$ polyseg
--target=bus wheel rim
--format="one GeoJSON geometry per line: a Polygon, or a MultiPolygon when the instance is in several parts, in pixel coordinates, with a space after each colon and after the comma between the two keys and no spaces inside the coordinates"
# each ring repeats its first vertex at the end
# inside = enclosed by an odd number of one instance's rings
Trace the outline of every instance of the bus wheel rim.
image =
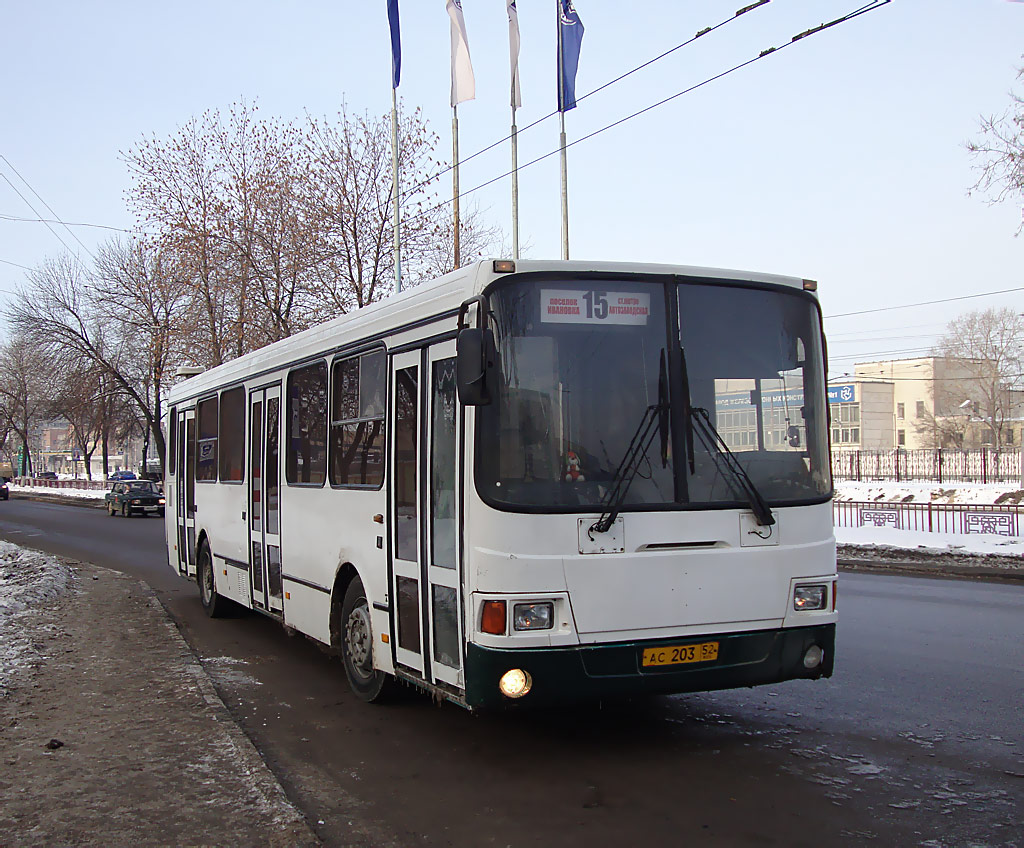
{"type": "Polygon", "coordinates": [[[352,610],[348,618],[345,635],[347,652],[355,669],[365,676],[370,674],[370,638],[371,628],[367,609],[365,605],[361,605],[352,610]]]}

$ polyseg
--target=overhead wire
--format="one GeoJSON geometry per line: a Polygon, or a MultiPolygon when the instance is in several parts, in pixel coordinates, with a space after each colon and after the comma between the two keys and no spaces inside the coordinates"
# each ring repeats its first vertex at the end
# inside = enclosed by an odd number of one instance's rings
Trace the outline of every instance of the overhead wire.
{"type": "MultiPolygon", "coordinates": [[[[817,33],[846,22],[890,3],[893,0],[870,0],[872,1],[838,18],[801,32],[780,46],[767,48],[756,56],[715,75],[589,133],[565,145],[565,149],[575,146],[605,132],[718,80],[730,75],[817,33]]],[[[560,146],[514,169],[501,174],[459,194],[458,199],[463,198],[513,174],[517,170],[521,171],[558,153],[562,150],[560,146]]],[[[454,202],[454,197],[438,203],[404,220],[406,223],[425,216],[454,202]]]]}
{"type": "MultiPolygon", "coordinates": [[[[0,158],[8,166],[54,217],[95,262],[96,258],[86,245],[78,237],[60,218],[57,214],[25,178],[4,155],[0,153],[0,158]]],[[[20,192],[8,178],[4,175],[5,180],[41,220],[43,217],[20,192]]],[[[56,232],[50,225],[44,221],[49,229],[57,236],[56,232]]],[[[64,241],[58,237],[59,241],[73,253],[64,241]]]]}
{"type": "MultiPolygon", "coordinates": [[[[757,1],[738,10],[731,16],[713,25],[701,29],[692,37],[671,48],[590,91],[576,98],[577,103],[600,92],[695,42],[700,38],[728,25],[749,12],[768,4],[772,0],[755,0],[757,1]]],[[[405,201],[418,191],[454,169],[455,163],[448,165],[429,177],[401,193],[400,202],[405,201]]],[[[460,166],[510,140],[513,136],[510,134],[459,160],[460,166]]],[[[516,135],[521,135],[558,114],[557,109],[521,128],[517,128],[516,135]]]]}

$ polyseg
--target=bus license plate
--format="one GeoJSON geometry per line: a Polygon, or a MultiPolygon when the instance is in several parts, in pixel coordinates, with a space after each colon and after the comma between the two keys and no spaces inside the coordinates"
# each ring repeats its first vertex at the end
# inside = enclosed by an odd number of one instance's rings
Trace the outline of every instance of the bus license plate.
{"type": "Polygon", "coordinates": [[[696,644],[651,648],[643,649],[642,666],[646,667],[655,666],[665,666],[679,664],[710,661],[718,659],[719,642],[707,642],[696,644]]]}

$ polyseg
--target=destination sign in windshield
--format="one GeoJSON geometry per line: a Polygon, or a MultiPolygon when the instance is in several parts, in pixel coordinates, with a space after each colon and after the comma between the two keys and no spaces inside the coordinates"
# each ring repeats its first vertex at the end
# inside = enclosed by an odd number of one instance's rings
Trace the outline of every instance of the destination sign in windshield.
{"type": "Polygon", "coordinates": [[[646,292],[615,292],[595,290],[584,291],[543,289],[541,293],[541,321],[548,323],[638,325],[646,325],[650,316],[650,294],[646,292]]]}

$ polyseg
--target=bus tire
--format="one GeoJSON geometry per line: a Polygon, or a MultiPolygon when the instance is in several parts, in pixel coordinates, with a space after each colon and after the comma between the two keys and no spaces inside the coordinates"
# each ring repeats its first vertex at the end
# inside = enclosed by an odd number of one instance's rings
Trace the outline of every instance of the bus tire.
{"type": "Polygon", "coordinates": [[[199,548],[196,577],[199,589],[200,602],[208,617],[213,618],[221,617],[226,614],[229,601],[218,594],[215,587],[214,572],[212,556],[209,545],[204,541],[199,548]]]}
{"type": "Polygon", "coordinates": [[[356,695],[366,702],[378,702],[385,699],[390,688],[388,674],[373,668],[373,633],[368,604],[363,586],[359,578],[354,577],[345,591],[341,614],[340,652],[349,684],[356,695]]]}

